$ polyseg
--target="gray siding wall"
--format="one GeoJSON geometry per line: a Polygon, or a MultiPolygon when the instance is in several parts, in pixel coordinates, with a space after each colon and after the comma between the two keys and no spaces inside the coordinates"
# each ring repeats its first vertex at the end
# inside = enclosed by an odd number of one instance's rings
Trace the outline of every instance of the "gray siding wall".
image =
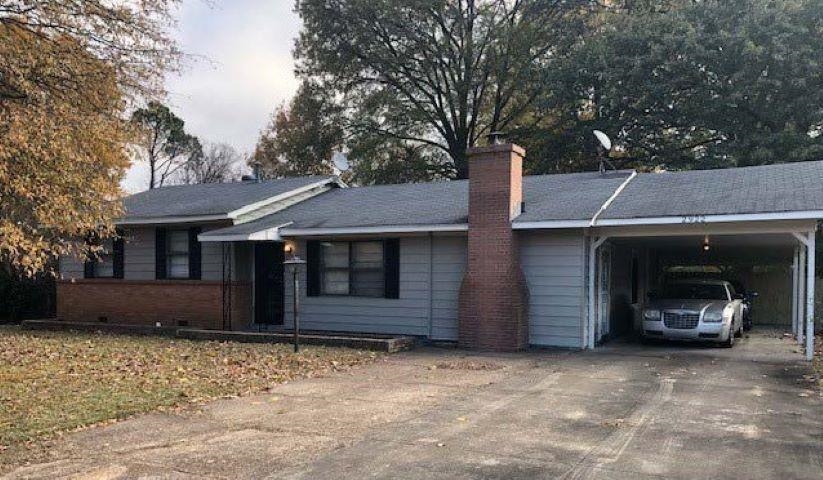
{"type": "MultiPolygon", "coordinates": [[[[155,280],[155,226],[135,226],[126,229],[126,239],[124,249],[124,278],[128,280],[155,280]]],[[[202,280],[218,281],[222,280],[222,256],[221,243],[202,243],[202,280]]],[[[84,275],[83,261],[73,257],[60,257],[60,271],[63,279],[82,279],[84,275]]],[[[221,227],[211,226],[203,226],[203,232],[221,227]]]]}
{"type": "Polygon", "coordinates": [[[458,237],[434,237],[432,261],[432,333],[431,338],[437,340],[457,340],[458,306],[459,290],[465,273],[467,261],[467,239],[463,236],[458,237]]]}
{"type": "Polygon", "coordinates": [[[155,280],[155,227],[134,227],[129,228],[125,231],[126,237],[124,247],[124,278],[131,280],[155,280]]]}
{"type": "Polygon", "coordinates": [[[74,257],[63,256],[59,258],[59,267],[61,278],[66,280],[77,279],[82,279],[84,276],[84,262],[74,257]]]}
{"type": "Polygon", "coordinates": [[[579,348],[583,346],[584,317],[585,311],[585,239],[581,231],[536,231],[520,233],[521,261],[530,292],[529,320],[530,324],[530,345],[579,348]]]}
{"type": "MultiPolygon", "coordinates": [[[[457,296],[465,265],[465,237],[421,237],[403,237],[400,242],[400,299],[339,296],[306,297],[305,268],[301,269],[300,277],[301,293],[301,329],[320,330],[417,335],[446,340],[456,339],[457,311],[457,296]]],[[[293,324],[291,273],[287,270],[286,277],[285,309],[287,326],[293,324]]],[[[299,241],[297,252],[305,252],[305,242],[299,241]]]]}

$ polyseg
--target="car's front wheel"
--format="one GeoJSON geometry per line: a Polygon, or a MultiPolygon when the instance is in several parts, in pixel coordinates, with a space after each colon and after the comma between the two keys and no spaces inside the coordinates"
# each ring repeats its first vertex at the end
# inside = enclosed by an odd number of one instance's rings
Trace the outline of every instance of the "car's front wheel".
{"type": "Polygon", "coordinates": [[[734,345],[735,341],[736,333],[734,329],[734,320],[732,320],[732,322],[728,336],[728,337],[721,345],[722,347],[727,348],[732,348],[734,345]]]}

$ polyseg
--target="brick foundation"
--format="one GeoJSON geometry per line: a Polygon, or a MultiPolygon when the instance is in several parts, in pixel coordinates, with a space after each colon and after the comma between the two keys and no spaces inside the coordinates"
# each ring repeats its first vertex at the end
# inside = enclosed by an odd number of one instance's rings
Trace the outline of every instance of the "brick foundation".
{"type": "MultiPolygon", "coordinates": [[[[163,326],[175,326],[186,324],[190,327],[209,329],[223,329],[222,282],[161,280],[155,281],[144,281],[97,279],[85,279],[57,282],[57,319],[69,322],[101,322],[101,316],[109,324],[144,325],[154,326],[158,321],[163,326]]],[[[233,285],[231,329],[235,330],[247,327],[251,322],[251,284],[236,282],[233,285]]]]}
{"type": "Polygon", "coordinates": [[[489,350],[510,351],[525,349],[528,345],[528,288],[521,268],[516,235],[510,223],[520,213],[522,198],[522,160],[524,152],[519,146],[509,144],[469,149],[469,218],[467,271],[460,289],[459,303],[458,342],[461,347],[489,350]]]}

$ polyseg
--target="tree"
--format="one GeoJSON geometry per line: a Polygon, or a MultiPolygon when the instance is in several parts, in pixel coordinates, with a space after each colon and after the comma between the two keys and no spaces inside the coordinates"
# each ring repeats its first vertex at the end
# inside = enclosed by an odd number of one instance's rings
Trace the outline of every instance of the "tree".
{"type": "Polygon", "coordinates": [[[260,136],[252,160],[260,165],[264,175],[270,177],[281,177],[303,175],[323,175],[332,173],[331,157],[336,150],[340,148],[343,142],[343,132],[340,126],[339,111],[327,94],[320,87],[305,81],[288,105],[281,105],[274,113],[270,123],[260,136]]]}
{"type": "Polygon", "coordinates": [[[491,132],[509,129],[525,120],[539,121],[530,113],[536,100],[544,91],[554,62],[565,56],[587,30],[587,22],[597,3],[593,0],[408,0],[385,1],[361,0],[298,0],[296,8],[304,23],[295,51],[299,74],[305,79],[315,82],[343,108],[347,138],[375,135],[425,146],[447,153],[458,178],[467,177],[466,149],[480,142],[491,132]]]}
{"type": "Polygon", "coordinates": [[[152,0],[125,2],[58,0],[46,1],[0,0],[0,182],[0,265],[10,274],[30,276],[43,271],[52,271],[57,255],[86,255],[82,240],[92,233],[102,236],[113,235],[112,219],[119,215],[119,181],[129,163],[124,146],[130,138],[129,127],[123,116],[128,102],[137,97],[160,94],[164,70],[176,64],[179,53],[164,32],[170,21],[169,10],[174,1],[152,0]]]}
{"type": "Polygon", "coordinates": [[[207,144],[205,148],[193,155],[184,164],[175,179],[175,183],[186,184],[219,183],[231,181],[236,175],[236,169],[241,160],[240,156],[234,148],[227,144],[219,143],[215,144],[207,144]]]}
{"type": "Polygon", "coordinates": [[[545,123],[516,133],[515,138],[530,146],[529,168],[533,172],[565,171],[591,167],[595,158],[591,129],[600,129],[612,134],[618,147],[618,165],[648,168],[660,165],[675,169],[712,168],[819,159],[823,156],[821,129],[823,125],[823,38],[820,20],[822,0],[792,0],[777,2],[767,0],[705,1],[678,0],[661,5],[638,0],[608,15],[599,33],[554,69],[551,92],[537,104],[545,123]]]}
{"type": "Polygon", "coordinates": [[[137,126],[141,140],[139,144],[144,150],[146,159],[150,168],[150,175],[149,188],[161,187],[192,159],[202,154],[202,147],[198,138],[185,132],[185,122],[173,113],[168,107],[156,101],[152,101],[144,108],[137,109],[132,116],[132,123],[137,126]]]}
{"type": "Polygon", "coordinates": [[[358,142],[351,144],[348,159],[352,166],[350,182],[362,185],[423,182],[439,179],[448,179],[454,176],[453,166],[447,154],[439,150],[433,150],[421,144],[377,136],[358,138],[358,142]]]}

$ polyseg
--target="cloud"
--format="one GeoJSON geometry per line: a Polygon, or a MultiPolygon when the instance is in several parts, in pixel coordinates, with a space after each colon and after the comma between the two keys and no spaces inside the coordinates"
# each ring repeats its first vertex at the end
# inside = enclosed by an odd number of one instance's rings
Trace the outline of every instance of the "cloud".
{"type": "MultiPolygon", "coordinates": [[[[300,20],[292,10],[292,0],[228,0],[213,2],[198,0],[187,0],[180,9],[179,28],[175,35],[184,51],[192,55],[205,58],[190,63],[181,74],[167,77],[168,102],[173,111],[185,121],[187,130],[204,141],[229,143],[243,154],[253,150],[260,130],[265,127],[275,106],[289,99],[298,88],[291,51],[300,28],[300,20]]],[[[148,175],[146,166],[134,165],[123,182],[128,191],[138,191],[146,188],[148,175]]]]}

